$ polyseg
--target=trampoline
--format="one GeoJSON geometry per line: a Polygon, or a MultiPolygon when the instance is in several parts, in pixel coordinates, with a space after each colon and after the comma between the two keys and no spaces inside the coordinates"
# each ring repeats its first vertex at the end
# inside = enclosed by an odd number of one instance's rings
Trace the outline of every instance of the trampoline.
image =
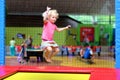
{"type": "Polygon", "coordinates": [[[0,80],[120,80],[119,76],[120,72],[120,70],[118,70],[110,68],[81,68],[75,67],[59,66],[1,66],[0,69],[1,73],[0,71],[0,80]],[[118,77],[118,79],[115,78],[118,77]]]}
{"type": "Polygon", "coordinates": [[[45,73],[31,72],[18,72],[10,76],[3,79],[4,80],[89,80],[90,74],[83,74],[79,73],[81,74],[77,73],[45,73]]]}

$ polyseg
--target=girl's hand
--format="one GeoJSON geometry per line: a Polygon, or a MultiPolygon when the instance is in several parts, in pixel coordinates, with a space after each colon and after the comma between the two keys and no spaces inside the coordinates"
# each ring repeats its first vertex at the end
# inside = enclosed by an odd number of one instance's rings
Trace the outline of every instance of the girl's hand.
{"type": "Polygon", "coordinates": [[[46,10],[47,11],[43,12],[42,16],[45,18],[47,18],[48,13],[51,8],[47,6],[46,10]]]}
{"type": "Polygon", "coordinates": [[[52,7],[48,7],[47,5],[47,10],[48,12],[51,8],[52,7]]]}
{"type": "Polygon", "coordinates": [[[67,27],[67,29],[71,28],[71,25],[65,26],[67,27]]]}

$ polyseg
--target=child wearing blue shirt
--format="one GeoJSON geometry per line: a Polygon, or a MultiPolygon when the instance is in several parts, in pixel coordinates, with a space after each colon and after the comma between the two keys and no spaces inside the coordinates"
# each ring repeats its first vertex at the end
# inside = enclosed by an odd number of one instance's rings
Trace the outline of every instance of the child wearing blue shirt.
{"type": "Polygon", "coordinates": [[[82,57],[82,58],[87,60],[88,63],[94,63],[92,62],[93,56],[94,58],[93,52],[91,48],[87,43],[81,50],[80,53],[80,57],[82,57]]]}

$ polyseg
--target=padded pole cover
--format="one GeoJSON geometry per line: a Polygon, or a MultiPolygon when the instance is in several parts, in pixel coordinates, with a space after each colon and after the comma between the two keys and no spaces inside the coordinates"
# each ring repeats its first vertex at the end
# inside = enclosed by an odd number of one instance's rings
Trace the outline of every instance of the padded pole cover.
{"type": "Polygon", "coordinates": [[[115,52],[116,62],[115,66],[116,68],[120,68],[120,0],[115,0],[115,8],[116,22],[116,26],[115,31],[116,29],[115,36],[115,46],[116,44],[115,49],[116,49],[115,52]]]}
{"type": "Polygon", "coordinates": [[[5,37],[4,31],[5,33],[5,0],[0,0],[0,65],[5,65],[5,44],[4,40],[5,42],[5,38],[4,35],[5,37]]]}

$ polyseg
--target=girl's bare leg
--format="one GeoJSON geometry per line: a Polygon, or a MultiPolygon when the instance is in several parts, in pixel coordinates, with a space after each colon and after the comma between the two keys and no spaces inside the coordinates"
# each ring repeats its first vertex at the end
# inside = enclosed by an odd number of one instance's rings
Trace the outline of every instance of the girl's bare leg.
{"type": "Polygon", "coordinates": [[[49,56],[52,52],[52,47],[47,47],[44,54],[44,57],[47,62],[51,62],[50,56],[49,56]]]}
{"type": "Polygon", "coordinates": [[[54,47],[56,48],[53,47],[53,53],[50,55],[50,59],[55,55],[59,53],[59,51],[60,51],[58,47],[54,47]]]}

